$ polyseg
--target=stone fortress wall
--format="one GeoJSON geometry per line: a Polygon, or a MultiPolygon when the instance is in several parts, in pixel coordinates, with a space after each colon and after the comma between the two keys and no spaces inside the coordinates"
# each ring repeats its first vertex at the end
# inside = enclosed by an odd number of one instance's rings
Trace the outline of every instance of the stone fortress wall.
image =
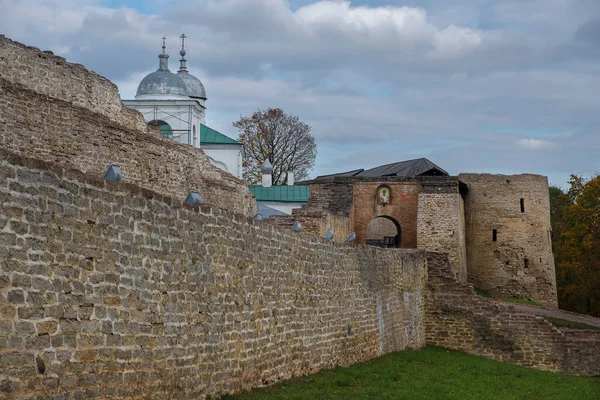
{"type": "Polygon", "coordinates": [[[125,183],[108,181],[57,165],[25,158],[0,150],[0,370],[0,393],[18,398],[70,395],[86,398],[199,398],[208,394],[237,391],[325,368],[364,361],[391,351],[424,346],[422,294],[426,278],[426,257],[423,251],[390,252],[382,249],[327,243],[322,239],[305,237],[208,206],[192,208],[177,200],[125,183]]]}
{"type": "Polygon", "coordinates": [[[600,374],[600,330],[582,330],[557,327],[542,317],[531,313],[519,312],[513,303],[500,302],[477,295],[472,284],[456,281],[443,254],[436,254],[429,252],[428,257],[428,280],[425,303],[425,328],[427,344],[463,351],[472,354],[529,367],[570,374],[596,376],[600,374]]]}
{"type": "Polygon", "coordinates": [[[468,266],[466,256],[467,252],[465,238],[464,201],[458,189],[458,180],[451,178],[442,184],[433,180],[424,181],[418,196],[417,243],[418,248],[447,253],[450,264],[455,277],[461,282],[467,282],[468,266]]]}
{"type": "Polygon", "coordinates": [[[465,199],[467,262],[469,270],[469,280],[477,288],[499,298],[522,298],[537,301],[548,306],[557,307],[557,294],[554,262],[551,245],[549,194],[547,177],[530,174],[514,175],[460,174],[458,178],[469,186],[469,192],[465,199]]]}
{"type": "Polygon", "coordinates": [[[190,189],[199,189],[204,202],[216,205],[232,212],[252,216],[257,212],[256,204],[249,190],[236,178],[211,165],[202,150],[179,144],[161,137],[157,130],[149,130],[140,113],[123,106],[116,86],[105,78],[90,72],[80,65],[68,63],[62,58],[10,40],[0,34],[0,147],[21,155],[34,155],[37,159],[57,163],[101,177],[109,163],[120,163],[124,181],[183,200],[190,189]]]}

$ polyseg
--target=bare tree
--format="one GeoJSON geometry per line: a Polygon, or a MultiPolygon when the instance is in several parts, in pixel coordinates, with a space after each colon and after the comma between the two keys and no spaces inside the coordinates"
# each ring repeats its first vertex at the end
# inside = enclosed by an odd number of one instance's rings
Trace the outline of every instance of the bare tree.
{"type": "Polygon", "coordinates": [[[253,113],[251,117],[242,117],[232,124],[240,131],[239,140],[244,146],[246,154],[244,177],[245,181],[249,184],[258,184],[262,178],[260,167],[265,160],[269,159],[273,167],[272,181],[273,185],[280,185],[285,183],[286,171],[293,171],[297,180],[308,179],[308,173],[314,166],[317,150],[314,138],[310,132],[311,127],[300,121],[298,117],[289,115],[279,108],[270,108],[266,110],[259,110],[253,113]]]}

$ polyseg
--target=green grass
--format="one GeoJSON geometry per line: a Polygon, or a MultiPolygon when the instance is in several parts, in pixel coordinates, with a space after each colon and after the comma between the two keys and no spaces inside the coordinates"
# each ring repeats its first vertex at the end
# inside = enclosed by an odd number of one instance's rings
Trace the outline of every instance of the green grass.
{"type": "Polygon", "coordinates": [[[558,327],[563,327],[575,329],[592,330],[600,330],[600,327],[594,326],[589,325],[577,322],[556,318],[545,316],[543,316],[547,321],[558,327]]]}
{"type": "Polygon", "coordinates": [[[543,306],[541,303],[525,299],[511,298],[505,298],[507,299],[503,299],[503,301],[509,302],[522,304],[527,305],[543,307],[543,306]]]}
{"type": "Polygon", "coordinates": [[[595,399],[600,399],[600,377],[576,377],[521,367],[435,347],[427,347],[421,350],[397,352],[374,360],[347,368],[338,367],[332,370],[326,370],[314,375],[300,377],[265,388],[260,388],[241,395],[221,397],[230,400],[273,399],[313,399],[317,400],[338,399],[370,399],[478,399],[500,399],[504,400],[519,399],[595,399]]]}
{"type": "MultiPolygon", "coordinates": [[[[505,298],[503,299],[497,299],[503,301],[522,304],[527,305],[543,307],[543,305],[542,304],[538,302],[525,299],[513,298],[505,298]]],[[[494,298],[492,295],[487,292],[483,290],[477,289],[475,289],[476,294],[486,298],[494,298]]]]}

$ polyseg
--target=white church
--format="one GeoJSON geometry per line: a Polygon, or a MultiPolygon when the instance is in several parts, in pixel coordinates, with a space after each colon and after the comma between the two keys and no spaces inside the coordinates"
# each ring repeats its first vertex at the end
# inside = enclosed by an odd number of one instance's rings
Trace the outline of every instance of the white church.
{"type": "Polygon", "coordinates": [[[181,35],[181,56],[179,70],[175,74],[168,69],[168,60],[169,56],[166,52],[166,38],[163,37],[162,52],[159,56],[159,68],[142,79],[138,86],[135,100],[123,100],[125,105],[141,112],[149,125],[157,126],[165,137],[203,149],[213,165],[241,179],[243,174],[242,165],[244,157],[244,150],[241,143],[205,125],[206,102],[207,98],[204,86],[198,78],[188,72],[186,64],[185,35],[181,35]]]}

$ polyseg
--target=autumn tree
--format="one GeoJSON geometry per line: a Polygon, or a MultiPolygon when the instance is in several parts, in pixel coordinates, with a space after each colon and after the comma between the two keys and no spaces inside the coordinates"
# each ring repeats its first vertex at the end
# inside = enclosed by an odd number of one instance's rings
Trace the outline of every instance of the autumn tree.
{"type": "Polygon", "coordinates": [[[249,117],[242,117],[232,124],[240,131],[238,140],[244,145],[246,156],[244,163],[244,179],[249,184],[258,184],[262,178],[260,168],[264,161],[269,159],[273,167],[272,181],[273,185],[285,184],[286,172],[293,171],[297,180],[307,179],[309,171],[313,168],[317,152],[317,147],[309,125],[300,121],[298,117],[289,115],[279,108],[270,108],[266,110],[258,110],[249,117]]]}
{"type": "Polygon", "coordinates": [[[553,244],[555,257],[559,306],[564,309],[600,317],[600,175],[586,181],[579,176],[572,175],[570,181],[570,188],[565,192],[556,188],[550,188],[552,226],[553,230],[553,244]]]}

